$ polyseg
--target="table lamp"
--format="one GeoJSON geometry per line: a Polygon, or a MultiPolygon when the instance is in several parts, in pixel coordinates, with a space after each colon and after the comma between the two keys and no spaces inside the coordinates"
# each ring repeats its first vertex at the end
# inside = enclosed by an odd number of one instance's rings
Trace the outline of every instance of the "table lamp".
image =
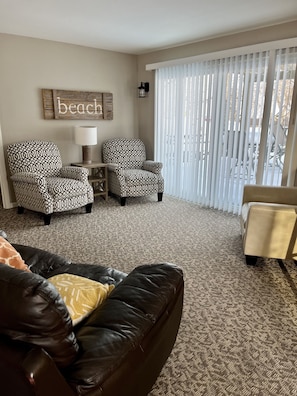
{"type": "Polygon", "coordinates": [[[74,137],[75,139],[75,143],[82,146],[82,153],[83,163],[88,164],[92,163],[91,154],[91,146],[97,144],[97,127],[93,126],[76,126],[75,129],[74,137]]]}

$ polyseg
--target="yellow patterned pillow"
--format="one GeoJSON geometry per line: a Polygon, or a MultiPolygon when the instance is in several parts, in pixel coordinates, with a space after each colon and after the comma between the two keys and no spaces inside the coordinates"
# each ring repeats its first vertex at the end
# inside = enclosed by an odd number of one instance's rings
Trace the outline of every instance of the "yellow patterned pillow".
{"type": "Polygon", "coordinates": [[[19,253],[16,250],[6,239],[0,236],[0,263],[2,263],[14,268],[24,270],[26,271],[31,272],[19,253]]]}
{"type": "Polygon", "coordinates": [[[106,299],[110,292],[114,289],[114,285],[103,284],[99,282],[83,277],[76,275],[64,273],[56,275],[48,279],[56,288],[63,299],[71,317],[74,326],[86,317],[100,304],[106,299]]]}

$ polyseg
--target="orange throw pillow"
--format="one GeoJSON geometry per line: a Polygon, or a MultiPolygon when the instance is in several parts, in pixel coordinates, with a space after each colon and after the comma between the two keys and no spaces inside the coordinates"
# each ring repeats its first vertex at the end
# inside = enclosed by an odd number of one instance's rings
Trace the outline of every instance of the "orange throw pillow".
{"type": "Polygon", "coordinates": [[[14,268],[24,270],[31,272],[28,266],[24,261],[21,256],[8,241],[4,238],[0,236],[0,263],[2,263],[14,268]]]}

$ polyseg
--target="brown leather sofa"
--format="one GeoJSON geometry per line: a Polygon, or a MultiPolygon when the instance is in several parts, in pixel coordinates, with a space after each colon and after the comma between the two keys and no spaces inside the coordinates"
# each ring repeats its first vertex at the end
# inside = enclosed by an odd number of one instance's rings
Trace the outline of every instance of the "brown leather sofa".
{"type": "Polygon", "coordinates": [[[0,396],[72,396],[76,395],[101,396],[143,396],[149,393],[169,355],[175,342],[181,320],[184,288],[182,270],[177,266],[165,263],[139,266],[127,275],[115,269],[89,264],[75,264],[64,258],[46,251],[23,245],[13,245],[31,269],[31,273],[0,264],[0,396]],[[114,289],[104,303],[96,308],[84,321],[73,327],[72,323],[63,300],[57,291],[50,287],[47,278],[60,273],[72,273],[105,283],[114,284],[114,289]]]}

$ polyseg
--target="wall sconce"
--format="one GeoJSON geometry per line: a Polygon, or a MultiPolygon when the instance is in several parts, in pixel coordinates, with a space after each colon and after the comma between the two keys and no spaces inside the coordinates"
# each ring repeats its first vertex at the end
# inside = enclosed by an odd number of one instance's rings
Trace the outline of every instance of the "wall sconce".
{"type": "Polygon", "coordinates": [[[149,83],[147,82],[141,82],[140,86],[138,88],[139,92],[138,90],[138,96],[139,98],[143,98],[146,97],[149,91],[149,83]]]}
{"type": "Polygon", "coordinates": [[[97,127],[93,126],[79,126],[75,127],[74,139],[76,144],[82,146],[82,153],[83,163],[88,164],[92,163],[91,154],[91,146],[97,144],[97,127]]]}

